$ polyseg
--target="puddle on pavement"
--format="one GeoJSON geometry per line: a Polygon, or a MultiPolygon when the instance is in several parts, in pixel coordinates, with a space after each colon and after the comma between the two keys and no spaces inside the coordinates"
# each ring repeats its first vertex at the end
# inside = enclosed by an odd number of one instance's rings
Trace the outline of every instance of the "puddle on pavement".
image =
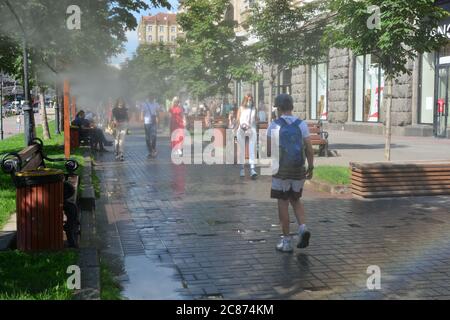
{"type": "Polygon", "coordinates": [[[122,283],[123,289],[122,295],[127,299],[136,300],[176,300],[181,299],[181,296],[176,292],[182,288],[182,283],[176,279],[177,272],[175,268],[163,266],[155,263],[145,256],[126,256],[124,259],[125,268],[128,279],[122,283]]]}

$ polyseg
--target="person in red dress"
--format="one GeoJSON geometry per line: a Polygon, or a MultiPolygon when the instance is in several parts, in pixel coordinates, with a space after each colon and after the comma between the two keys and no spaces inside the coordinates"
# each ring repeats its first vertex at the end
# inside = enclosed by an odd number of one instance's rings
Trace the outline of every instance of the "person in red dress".
{"type": "Polygon", "coordinates": [[[173,100],[172,106],[169,112],[171,116],[170,128],[171,132],[171,137],[176,130],[178,131],[175,137],[172,137],[172,147],[173,153],[182,156],[182,150],[184,138],[184,134],[183,132],[185,128],[185,122],[184,111],[180,103],[180,101],[176,96],[173,100]]]}

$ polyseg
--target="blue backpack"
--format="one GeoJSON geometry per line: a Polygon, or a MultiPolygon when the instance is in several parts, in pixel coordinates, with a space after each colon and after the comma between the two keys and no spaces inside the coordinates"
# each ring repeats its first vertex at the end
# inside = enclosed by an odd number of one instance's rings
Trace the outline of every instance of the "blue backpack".
{"type": "Polygon", "coordinates": [[[299,126],[302,122],[302,120],[298,119],[291,124],[290,124],[284,119],[281,117],[274,122],[280,126],[279,135],[279,164],[280,168],[304,167],[305,161],[303,154],[303,138],[301,130],[299,126]]]}

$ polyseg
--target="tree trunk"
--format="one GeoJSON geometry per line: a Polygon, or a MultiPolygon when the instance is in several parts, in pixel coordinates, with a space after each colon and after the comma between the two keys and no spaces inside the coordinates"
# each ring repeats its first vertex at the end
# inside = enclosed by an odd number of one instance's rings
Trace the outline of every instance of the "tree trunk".
{"type": "Polygon", "coordinates": [[[269,100],[268,113],[268,117],[269,123],[271,123],[273,119],[272,118],[273,100],[273,92],[274,84],[276,76],[274,73],[274,67],[275,66],[271,65],[270,70],[269,90],[269,100]]]}
{"type": "Polygon", "coordinates": [[[387,83],[387,97],[386,104],[387,102],[386,113],[386,134],[385,153],[385,157],[386,161],[390,161],[391,159],[391,116],[392,98],[392,94],[393,80],[388,78],[387,83]]]}
{"type": "Polygon", "coordinates": [[[45,90],[43,87],[39,87],[39,97],[41,108],[41,119],[43,130],[43,136],[44,140],[48,140],[51,138],[49,130],[47,114],[45,103],[45,90]]]}
{"type": "Polygon", "coordinates": [[[60,93],[60,96],[58,96],[59,102],[59,111],[60,127],[60,131],[62,131],[63,132],[65,127],[64,126],[64,98],[63,94],[60,93]]]}

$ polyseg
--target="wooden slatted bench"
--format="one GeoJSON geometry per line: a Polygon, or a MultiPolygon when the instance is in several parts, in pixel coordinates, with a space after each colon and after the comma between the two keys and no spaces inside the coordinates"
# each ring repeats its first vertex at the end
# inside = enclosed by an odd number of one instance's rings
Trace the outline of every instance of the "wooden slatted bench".
{"type": "Polygon", "coordinates": [[[80,181],[79,176],[74,173],[79,166],[76,160],[70,159],[56,159],[47,157],[43,151],[43,141],[37,138],[33,140],[33,144],[16,153],[9,153],[3,156],[0,164],[3,172],[11,175],[14,182],[16,172],[28,171],[46,167],[45,162],[65,162],[65,166],[66,170],[64,186],[64,212],[66,216],[66,221],[64,225],[64,229],[70,247],[76,247],[79,231],[77,198],[78,200],[78,188],[80,181]]]}
{"type": "Polygon", "coordinates": [[[310,132],[310,137],[312,144],[312,145],[316,145],[319,146],[319,156],[323,156],[328,157],[328,136],[329,136],[328,132],[324,131],[321,123],[308,123],[308,127],[310,132]]]}
{"type": "Polygon", "coordinates": [[[356,196],[367,198],[398,197],[417,196],[450,195],[450,160],[444,160],[442,161],[418,161],[396,162],[362,163],[350,163],[352,174],[352,193],[356,196]]]}

